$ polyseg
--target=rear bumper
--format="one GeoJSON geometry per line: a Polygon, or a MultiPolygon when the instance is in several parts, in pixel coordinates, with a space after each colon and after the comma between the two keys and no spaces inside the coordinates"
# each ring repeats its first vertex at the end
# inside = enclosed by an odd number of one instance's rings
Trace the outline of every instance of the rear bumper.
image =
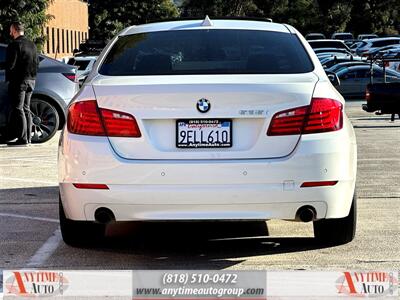
{"type": "Polygon", "coordinates": [[[122,159],[115,154],[107,139],[102,137],[83,137],[63,131],[59,152],[59,176],[61,197],[67,217],[74,220],[94,220],[94,213],[98,207],[106,207],[113,211],[117,221],[142,220],[250,220],[283,219],[294,220],[298,209],[303,206],[312,206],[315,210],[318,218],[340,218],[348,215],[354,191],[356,174],[356,146],[352,128],[348,124],[339,132],[303,136],[295,151],[288,157],[277,159],[178,161],[132,160],[122,159]],[[327,181],[338,180],[337,185],[324,187],[300,188],[302,183],[308,181],[327,181]],[[110,190],[77,189],[72,183],[98,183],[107,185],[110,190]]]}

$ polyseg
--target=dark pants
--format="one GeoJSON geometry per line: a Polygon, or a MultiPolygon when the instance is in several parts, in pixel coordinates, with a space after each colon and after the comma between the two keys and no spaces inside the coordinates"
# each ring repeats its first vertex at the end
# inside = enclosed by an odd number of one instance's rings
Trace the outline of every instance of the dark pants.
{"type": "Polygon", "coordinates": [[[30,104],[32,93],[34,89],[35,85],[35,80],[25,80],[21,83],[10,82],[8,87],[8,91],[10,100],[10,104],[11,112],[9,122],[8,131],[8,135],[10,139],[18,138],[18,140],[22,142],[26,142],[30,143],[31,139],[32,118],[30,110],[30,104]]]}

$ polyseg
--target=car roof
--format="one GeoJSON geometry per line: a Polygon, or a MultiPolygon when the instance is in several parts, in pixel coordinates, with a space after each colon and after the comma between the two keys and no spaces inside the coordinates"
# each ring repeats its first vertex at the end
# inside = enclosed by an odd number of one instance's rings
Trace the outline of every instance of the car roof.
{"type": "MultiPolygon", "coordinates": [[[[367,65],[361,65],[349,66],[348,68],[349,70],[364,69],[370,68],[370,64],[365,64],[367,65]]],[[[375,69],[377,68],[382,69],[382,68],[376,65],[373,65],[374,70],[375,69]]]]}
{"type": "Polygon", "coordinates": [[[209,19],[205,19],[170,21],[130,26],[123,30],[118,36],[122,36],[140,33],[164,31],[202,29],[227,29],[250,30],[262,30],[279,32],[290,33],[288,26],[282,24],[264,21],[245,20],[221,19],[209,19]]]}
{"type": "Polygon", "coordinates": [[[76,60],[76,61],[83,60],[81,61],[86,60],[84,61],[89,60],[96,60],[97,58],[97,56],[77,56],[73,57],[70,57],[76,60]]]}
{"type": "Polygon", "coordinates": [[[316,40],[311,40],[307,42],[311,43],[322,42],[336,43],[340,43],[345,45],[345,44],[342,40],[332,39],[318,39],[316,40]]]}
{"type": "Polygon", "coordinates": [[[400,40],[400,37],[380,37],[376,38],[368,39],[368,42],[372,42],[386,40],[400,40]]]}
{"type": "MultiPolygon", "coordinates": [[[[367,62],[367,60],[364,60],[360,57],[355,57],[351,55],[347,55],[345,56],[341,56],[336,58],[336,60],[346,60],[342,63],[349,62],[367,62]]],[[[331,56],[333,57],[329,57],[330,59],[328,60],[335,60],[335,57],[331,56]]]]}
{"type": "Polygon", "coordinates": [[[342,48],[326,47],[322,47],[320,48],[314,48],[314,51],[324,50],[325,51],[332,50],[332,52],[338,51],[341,52],[348,52],[347,50],[342,48]]]}

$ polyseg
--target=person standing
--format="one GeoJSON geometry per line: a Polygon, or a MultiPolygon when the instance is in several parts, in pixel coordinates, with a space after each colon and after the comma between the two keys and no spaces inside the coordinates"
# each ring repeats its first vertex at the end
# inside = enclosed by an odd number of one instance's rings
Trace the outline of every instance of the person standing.
{"type": "Polygon", "coordinates": [[[31,140],[31,135],[32,119],[30,109],[31,96],[35,86],[35,82],[39,60],[38,59],[37,49],[34,43],[27,39],[24,35],[24,25],[20,22],[13,22],[10,27],[10,35],[13,40],[7,47],[6,56],[6,69],[5,78],[8,83],[8,91],[11,107],[11,112],[8,127],[8,131],[9,141],[6,143],[10,146],[28,145],[31,140]]]}

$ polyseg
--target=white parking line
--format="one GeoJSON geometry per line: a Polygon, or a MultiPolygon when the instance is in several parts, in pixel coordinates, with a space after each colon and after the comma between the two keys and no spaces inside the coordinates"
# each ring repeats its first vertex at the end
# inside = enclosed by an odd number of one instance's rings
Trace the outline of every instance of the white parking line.
{"type": "Polygon", "coordinates": [[[38,249],[35,254],[31,257],[26,266],[30,268],[35,267],[41,267],[54,252],[55,252],[62,240],[61,233],[60,229],[58,228],[59,229],[55,230],[51,237],[38,249]]]}
{"type": "Polygon", "coordinates": [[[24,219],[28,219],[40,221],[50,222],[55,223],[59,223],[59,221],[58,219],[46,218],[42,217],[38,217],[23,215],[8,213],[0,213],[0,216],[5,217],[20,218],[24,219]]]}
{"type": "MultiPolygon", "coordinates": [[[[44,264],[49,257],[55,252],[59,245],[62,240],[61,233],[58,227],[53,233],[51,237],[42,245],[30,259],[27,263],[27,267],[39,267],[44,264]]],[[[0,216],[7,217],[19,218],[50,222],[55,223],[60,223],[57,219],[38,217],[23,215],[8,213],[0,213],[0,216]]]]}

